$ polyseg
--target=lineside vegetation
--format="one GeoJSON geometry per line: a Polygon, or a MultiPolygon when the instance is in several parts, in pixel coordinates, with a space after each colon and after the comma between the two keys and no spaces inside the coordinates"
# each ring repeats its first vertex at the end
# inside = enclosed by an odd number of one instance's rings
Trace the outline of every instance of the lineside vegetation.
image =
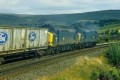
{"type": "Polygon", "coordinates": [[[46,76],[36,79],[39,80],[120,80],[120,45],[118,44],[114,44],[110,45],[105,51],[102,51],[102,53],[104,53],[105,54],[100,54],[101,52],[93,52],[93,54],[85,55],[81,56],[76,58],[75,64],[72,65],[66,69],[52,76],[46,76]]]}

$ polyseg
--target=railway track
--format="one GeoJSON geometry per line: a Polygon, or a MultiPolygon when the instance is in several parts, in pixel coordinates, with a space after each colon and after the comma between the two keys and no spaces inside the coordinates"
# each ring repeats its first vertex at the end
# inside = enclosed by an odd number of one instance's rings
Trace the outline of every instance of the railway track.
{"type": "Polygon", "coordinates": [[[67,59],[74,57],[80,56],[81,55],[85,53],[88,53],[99,50],[100,49],[102,49],[108,47],[108,44],[104,44],[106,45],[99,45],[95,47],[91,48],[81,49],[83,50],[77,50],[69,52],[65,52],[60,54],[57,54],[53,56],[53,54],[51,57],[51,55],[40,58],[41,59],[35,58],[27,60],[20,61],[6,64],[2,65],[0,65],[0,80],[9,80],[11,78],[18,76],[22,74],[28,73],[35,70],[40,69],[41,67],[56,63],[64,60],[67,59]]]}

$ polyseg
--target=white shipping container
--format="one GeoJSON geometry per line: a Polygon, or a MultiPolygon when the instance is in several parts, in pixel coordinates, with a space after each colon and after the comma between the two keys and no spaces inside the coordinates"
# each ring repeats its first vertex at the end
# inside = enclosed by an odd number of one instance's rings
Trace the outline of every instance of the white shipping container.
{"type": "Polygon", "coordinates": [[[26,34],[27,32],[26,39],[26,48],[32,48],[39,47],[39,29],[27,29],[27,30],[26,34]]]}
{"type": "Polygon", "coordinates": [[[24,49],[25,47],[25,30],[27,29],[23,28],[14,28],[13,31],[13,50],[24,49]]]}
{"type": "Polygon", "coordinates": [[[39,47],[44,47],[48,45],[48,29],[40,29],[40,36],[39,34],[40,38],[39,43],[39,47]]]}
{"type": "MultiPolygon", "coordinates": [[[[12,28],[0,28],[0,52],[5,51],[13,50],[12,49],[12,28]]],[[[2,53],[1,52],[1,54],[2,54],[2,53]]]]}

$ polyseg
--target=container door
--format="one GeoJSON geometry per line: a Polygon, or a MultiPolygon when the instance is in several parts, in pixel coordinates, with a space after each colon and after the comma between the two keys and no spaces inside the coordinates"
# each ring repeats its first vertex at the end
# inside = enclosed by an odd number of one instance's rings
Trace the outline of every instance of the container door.
{"type": "Polygon", "coordinates": [[[27,36],[26,41],[26,48],[34,48],[39,47],[39,29],[27,29],[27,33],[26,38],[27,36]]]}
{"type": "Polygon", "coordinates": [[[26,48],[25,47],[25,28],[14,28],[13,33],[13,50],[22,49],[26,48]]]}
{"type": "Polygon", "coordinates": [[[12,28],[10,29],[0,29],[0,51],[7,51],[12,50],[12,28]]]}
{"type": "Polygon", "coordinates": [[[48,29],[40,29],[40,38],[39,43],[39,47],[44,47],[48,45],[48,29]]]}

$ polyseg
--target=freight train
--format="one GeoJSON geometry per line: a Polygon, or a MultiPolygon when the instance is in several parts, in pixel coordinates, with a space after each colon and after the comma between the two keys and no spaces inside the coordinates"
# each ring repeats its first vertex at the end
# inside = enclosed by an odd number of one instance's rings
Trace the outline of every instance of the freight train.
{"type": "Polygon", "coordinates": [[[61,52],[73,50],[80,49],[88,47],[92,47],[96,45],[97,39],[97,31],[95,30],[89,30],[78,27],[65,26],[55,25],[45,24],[39,27],[40,28],[36,27],[29,28],[27,27],[3,27],[5,26],[0,27],[0,64],[4,62],[5,61],[10,60],[23,58],[38,57],[45,55],[47,55],[61,53],[61,52]]]}

